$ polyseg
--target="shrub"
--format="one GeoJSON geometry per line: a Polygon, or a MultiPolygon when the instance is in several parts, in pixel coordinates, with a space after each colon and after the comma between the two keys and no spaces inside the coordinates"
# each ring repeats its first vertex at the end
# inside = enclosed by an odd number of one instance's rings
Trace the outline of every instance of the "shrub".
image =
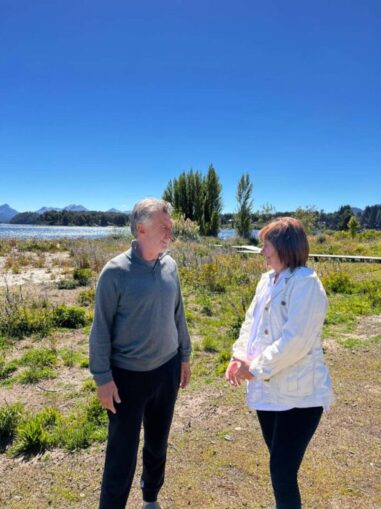
{"type": "Polygon", "coordinates": [[[92,305],[95,301],[95,290],[93,289],[85,289],[87,290],[83,290],[79,293],[78,300],[79,304],[83,306],[85,306],[92,305]]]}
{"type": "Polygon", "coordinates": [[[53,318],[52,316],[53,324],[57,327],[74,328],[78,328],[83,327],[86,323],[86,319],[85,310],[79,307],[75,306],[70,306],[62,305],[56,307],[53,311],[53,318]]]}
{"type": "Polygon", "coordinates": [[[349,294],[353,293],[354,285],[352,281],[347,274],[340,273],[335,273],[323,278],[323,284],[325,288],[328,292],[345,294],[349,294]]]}
{"type": "Polygon", "coordinates": [[[78,286],[86,286],[90,282],[92,274],[92,272],[90,268],[75,268],[73,274],[73,278],[77,283],[78,286]]]}
{"type": "Polygon", "coordinates": [[[58,289],[73,289],[77,288],[78,284],[74,279],[62,279],[64,280],[60,280],[57,284],[58,289]]]}
{"type": "Polygon", "coordinates": [[[188,218],[186,219],[182,216],[180,217],[174,218],[173,225],[173,234],[176,239],[189,240],[194,240],[198,239],[199,235],[199,227],[196,222],[194,222],[188,218]]]}

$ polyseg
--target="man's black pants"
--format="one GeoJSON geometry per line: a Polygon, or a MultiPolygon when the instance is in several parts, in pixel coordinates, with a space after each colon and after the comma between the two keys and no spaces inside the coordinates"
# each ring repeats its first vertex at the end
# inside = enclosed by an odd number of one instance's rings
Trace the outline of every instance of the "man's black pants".
{"type": "Polygon", "coordinates": [[[180,357],[177,355],[169,361],[158,368],[151,371],[141,372],[131,371],[117,368],[113,369],[113,376],[119,392],[121,403],[116,405],[116,414],[109,413],[109,431],[99,509],[125,509],[135,471],[141,426],[143,421],[144,432],[143,467],[141,482],[144,500],[154,502],[157,498],[158,493],[164,482],[164,477],[168,438],[180,381],[180,357]]]}
{"type": "Polygon", "coordinates": [[[285,411],[256,411],[265,441],[270,453],[270,471],[277,509],[301,509],[301,501],[297,478],[298,471],[307,447],[319,423],[323,411],[323,407],[313,407],[309,408],[295,408],[285,411]]]}

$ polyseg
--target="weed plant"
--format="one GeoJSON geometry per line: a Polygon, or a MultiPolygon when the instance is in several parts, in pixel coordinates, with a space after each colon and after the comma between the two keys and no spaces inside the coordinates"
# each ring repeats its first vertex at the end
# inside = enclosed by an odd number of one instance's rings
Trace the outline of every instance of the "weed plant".
{"type": "Polygon", "coordinates": [[[2,453],[9,444],[9,456],[26,456],[38,454],[50,449],[57,447],[70,451],[86,448],[94,442],[106,440],[107,434],[107,414],[100,404],[99,400],[91,390],[87,404],[78,405],[75,410],[65,416],[56,407],[47,407],[34,414],[27,414],[21,404],[7,405],[0,408],[0,444],[2,448],[2,453]]]}
{"type": "Polygon", "coordinates": [[[17,427],[21,419],[23,411],[23,406],[18,403],[10,405],[7,404],[0,409],[0,452],[4,452],[6,447],[14,438],[16,434],[17,427]]]}

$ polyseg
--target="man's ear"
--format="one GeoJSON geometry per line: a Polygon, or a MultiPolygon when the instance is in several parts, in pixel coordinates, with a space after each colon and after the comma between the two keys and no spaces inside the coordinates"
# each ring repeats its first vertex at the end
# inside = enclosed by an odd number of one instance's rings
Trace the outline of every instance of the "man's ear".
{"type": "Polygon", "coordinates": [[[142,223],[138,223],[137,226],[137,232],[141,234],[144,233],[145,233],[144,226],[144,224],[142,223]]]}

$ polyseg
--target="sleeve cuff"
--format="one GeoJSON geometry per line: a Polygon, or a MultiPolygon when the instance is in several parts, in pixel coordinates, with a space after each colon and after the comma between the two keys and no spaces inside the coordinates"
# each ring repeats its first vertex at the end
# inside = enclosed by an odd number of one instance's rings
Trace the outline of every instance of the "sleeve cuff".
{"type": "Polygon", "coordinates": [[[110,382],[114,380],[113,379],[112,373],[110,370],[109,372],[95,375],[93,375],[93,378],[95,382],[98,387],[105,384],[110,382]]]}

